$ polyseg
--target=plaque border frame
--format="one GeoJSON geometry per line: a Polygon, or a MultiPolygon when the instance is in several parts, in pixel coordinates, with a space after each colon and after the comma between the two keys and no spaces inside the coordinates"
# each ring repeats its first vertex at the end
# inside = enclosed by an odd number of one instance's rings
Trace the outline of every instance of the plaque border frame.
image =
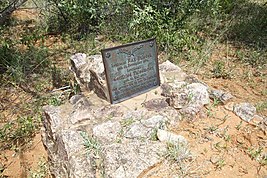
{"type": "Polygon", "coordinates": [[[153,38],[149,39],[136,42],[126,44],[113,47],[109,48],[102,49],[101,52],[102,58],[104,65],[106,81],[108,89],[109,96],[109,100],[111,104],[115,104],[126,100],[142,94],[147,92],[160,86],[160,78],[159,71],[158,54],[158,50],[157,45],[156,38],[153,38]],[[111,81],[109,81],[110,76],[110,70],[108,67],[108,61],[107,61],[105,53],[108,51],[116,50],[117,49],[134,45],[143,44],[141,43],[146,43],[149,42],[153,42],[156,46],[155,62],[156,64],[157,85],[156,85],[144,90],[142,90],[129,96],[117,100],[113,100],[112,97],[111,85],[111,81]]]}

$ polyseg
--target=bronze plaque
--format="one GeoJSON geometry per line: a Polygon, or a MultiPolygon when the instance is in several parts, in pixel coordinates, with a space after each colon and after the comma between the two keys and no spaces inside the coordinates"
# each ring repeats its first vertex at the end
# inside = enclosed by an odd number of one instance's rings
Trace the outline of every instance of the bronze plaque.
{"type": "Polygon", "coordinates": [[[106,49],[102,49],[102,55],[105,68],[106,77],[109,93],[111,103],[117,103],[121,101],[125,100],[143,93],[156,87],[160,85],[157,52],[157,47],[155,39],[150,39],[148,40],[142,41],[124,45],[106,49]]]}

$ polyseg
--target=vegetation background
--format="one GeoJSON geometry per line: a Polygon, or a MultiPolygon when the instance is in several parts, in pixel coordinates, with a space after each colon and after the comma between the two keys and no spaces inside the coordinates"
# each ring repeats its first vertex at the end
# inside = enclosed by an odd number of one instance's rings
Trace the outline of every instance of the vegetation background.
{"type": "MultiPolygon", "coordinates": [[[[204,79],[220,79],[228,81],[240,81],[248,84],[250,88],[257,90],[259,98],[247,98],[257,106],[258,112],[266,114],[267,102],[266,72],[267,60],[267,4],[265,0],[180,0],[147,0],[143,1],[125,0],[25,0],[1,0],[0,5],[0,62],[0,80],[1,84],[0,107],[1,111],[0,120],[0,151],[13,150],[21,152],[28,148],[27,143],[40,131],[42,112],[41,107],[47,104],[60,105],[72,95],[79,92],[79,87],[72,78],[68,69],[68,57],[75,52],[83,52],[89,54],[99,54],[101,49],[108,47],[110,43],[119,44],[156,37],[159,48],[159,57],[161,61],[169,60],[181,66],[189,73],[201,76],[204,79]],[[20,19],[23,10],[30,14],[32,18],[20,19]]],[[[6,167],[0,164],[0,176],[6,167]]]]}

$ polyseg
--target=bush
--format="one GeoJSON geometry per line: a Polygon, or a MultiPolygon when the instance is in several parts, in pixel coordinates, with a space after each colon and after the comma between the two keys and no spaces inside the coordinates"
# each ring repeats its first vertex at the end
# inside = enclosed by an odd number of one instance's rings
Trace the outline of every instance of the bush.
{"type": "Polygon", "coordinates": [[[227,12],[232,9],[234,4],[232,0],[206,0],[202,1],[190,0],[177,1],[173,0],[169,1],[149,0],[144,1],[122,0],[114,1],[102,0],[98,1],[94,0],[49,0],[52,1],[54,6],[52,9],[56,10],[56,16],[51,16],[48,18],[50,21],[50,30],[61,29],[72,33],[85,34],[95,32],[101,32],[117,39],[129,41],[154,37],[156,37],[162,49],[167,49],[172,48],[180,50],[186,46],[190,48],[193,47],[197,40],[196,32],[199,24],[197,23],[193,25],[189,23],[192,19],[197,17],[208,18],[215,16],[223,11],[227,12]]]}
{"type": "Polygon", "coordinates": [[[156,37],[161,50],[168,50],[168,52],[188,50],[193,50],[198,48],[202,45],[203,39],[199,34],[201,32],[206,33],[210,33],[210,30],[213,29],[217,22],[223,16],[221,15],[229,11],[225,10],[232,8],[234,5],[233,1],[229,0],[206,0],[202,1],[188,0],[179,1],[179,2],[173,0],[171,1],[148,1],[145,3],[134,3],[133,14],[131,19],[129,28],[130,34],[134,39],[144,39],[154,37],[156,37]]]}
{"type": "Polygon", "coordinates": [[[34,121],[34,119],[30,117],[19,117],[17,120],[10,122],[7,123],[0,128],[0,149],[1,151],[6,148],[8,148],[12,146],[17,146],[25,144],[31,136],[35,134],[35,132],[38,127],[38,123],[34,121]]]}
{"type": "MultiPolygon", "coordinates": [[[[248,1],[235,0],[204,0],[200,1],[192,0],[184,0],[180,1],[170,0],[147,0],[143,1],[125,0],[87,0],[49,0],[54,5],[50,8],[57,13],[51,13],[48,17],[49,31],[63,31],[72,35],[78,40],[89,34],[104,34],[107,39],[123,41],[124,43],[156,37],[160,51],[165,51],[170,57],[179,56],[179,60],[184,59],[192,61],[203,61],[200,66],[201,67],[209,57],[209,49],[205,49],[209,41],[231,40],[235,43],[247,44],[250,48],[252,43],[256,51],[265,49],[266,45],[266,31],[263,30],[266,25],[266,7],[259,4],[248,1]]],[[[250,60],[249,63],[258,65],[264,63],[265,52],[264,52],[250,60]]]]}
{"type": "Polygon", "coordinates": [[[1,11],[5,8],[6,8],[9,2],[8,0],[1,0],[0,3],[0,11],[1,11]]]}
{"type": "Polygon", "coordinates": [[[108,0],[97,0],[99,1],[93,0],[49,0],[53,5],[51,9],[53,11],[50,15],[48,19],[49,31],[56,31],[65,32],[67,31],[72,33],[77,32],[83,34],[93,32],[100,29],[98,28],[103,19],[106,15],[105,11],[108,4],[108,0]],[[51,15],[52,14],[57,14],[55,15],[51,15]]]}
{"type": "Polygon", "coordinates": [[[8,38],[9,37],[3,37],[5,38],[0,38],[1,39],[0,48],[0,74],[7,73],[11,80],[17,83],[26,82],[28,77],[29,78],[32,73],[41,73],[46,70],[46,67],[50,66],[49,62],[46,57],[47,57],[48,53],[47,49],[44,47],[35,47],[30,41],[32,40],[27,40],[27,42],[23,41],[14,41],[8,38]],[[17,45],[22,43],[26,43],[27,45],[27,49],[25,50],[20,50],[17,45]]]}

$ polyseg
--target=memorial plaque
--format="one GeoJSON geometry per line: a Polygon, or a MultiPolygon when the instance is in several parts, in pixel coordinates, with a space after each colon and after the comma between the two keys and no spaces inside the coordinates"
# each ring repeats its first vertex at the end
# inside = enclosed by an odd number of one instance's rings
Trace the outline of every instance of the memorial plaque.
{"type": "Polygon", "coordinates": [[[155,38],[150,40],[142,41],[124,45],[106,49],[102,50],[103,61],[104,63],[107,83],[109,91],[110,101],[112,103],[117,103],[148,91],[160,85],[157,52],[157,47],[155,38]]]}

